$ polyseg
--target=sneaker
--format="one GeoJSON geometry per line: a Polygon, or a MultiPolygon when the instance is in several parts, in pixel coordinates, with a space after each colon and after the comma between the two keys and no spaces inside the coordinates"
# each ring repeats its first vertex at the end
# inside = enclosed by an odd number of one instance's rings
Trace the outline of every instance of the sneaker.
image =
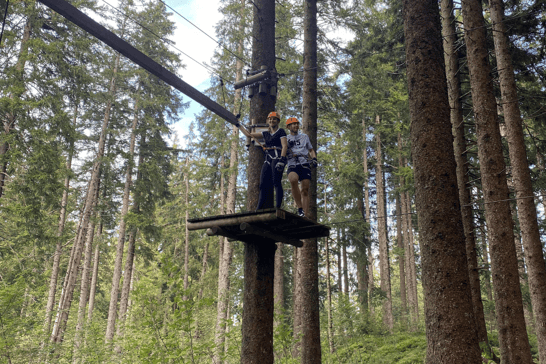
{"type": "Polygon", "coordinates": [[[305,214],[303,209],[302,208],[298,208],[298,215],[301,217],[305,217],[305,214]]]}

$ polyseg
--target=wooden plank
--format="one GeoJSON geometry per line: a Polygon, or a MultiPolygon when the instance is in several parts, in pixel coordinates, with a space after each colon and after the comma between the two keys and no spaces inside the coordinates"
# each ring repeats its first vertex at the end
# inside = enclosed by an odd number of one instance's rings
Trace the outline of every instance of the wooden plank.
{"type": "Polygon", "coordinates": [[[230,215],[226,215],[226,217],[213,220],[209,220],[192,222],[188,222],[188,230],[195,230],[211,228],[215,226],[222,227],[228,226],[239,225],[242,223],[249,223],[268,222],[273,221],[277,219],[277,212],[264,214],[244,216],[237,216],[231,217],[230,215]]]}
{"type": "Polygon", "coordinates": [[[39,1],[103,42],[151,73],[197,102],[225,120],[235,125],[239,124],[237,117],[232,113],[205,95],[182,80],[177,76],[125,41],[64,0],[37,0],[39,1]]]}
{"type": "Polygon", "coordinates": [[[247,223],[242,223],[239,228],[246,233],[256,235],[270,239],[271,239],[277,242],[281,242],[292,245],[296,247],[302,247],[303,243],[298,239],[287,237],[286,235],[278,234],[273,233],[267,230],[256,227],[247,223]]]}

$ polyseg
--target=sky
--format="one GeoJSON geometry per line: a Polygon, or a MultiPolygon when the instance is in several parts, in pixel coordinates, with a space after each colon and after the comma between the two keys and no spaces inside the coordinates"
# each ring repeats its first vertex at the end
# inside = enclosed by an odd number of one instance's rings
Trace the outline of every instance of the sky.
{"type": "MultiPolygon", "coordinates": [[[[176,43],[176,47],[200,63],[209,63],[218,44],[213,40],[180,16],[174,12],[171,18],[176,24],[176,30],[173,39],[176,43]]],[[[210,36],[216,39],[215,26],[222,18],[222,14],[218,12],[220,1],[216,0],[164,0],[167,4],[210,36]]],[[[204,67],[181,53],[180,57],[187,68],[179,72],[185,82],[202,92],[210,86],[210,72],[204,67]]],[[[183,136],[187,134],[190,123],[195,119],[195,115],[203,111],[203,107],[186,96],[183,101],[191,101],[190,106],[181,117],[173,126],[179,141],[183,142],[183,136]]]]}

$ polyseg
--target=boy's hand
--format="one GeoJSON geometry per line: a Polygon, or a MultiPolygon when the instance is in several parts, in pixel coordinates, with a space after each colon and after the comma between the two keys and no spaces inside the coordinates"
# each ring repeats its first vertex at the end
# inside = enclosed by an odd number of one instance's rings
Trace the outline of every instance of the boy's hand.
{"type": "Polygon", "coordinates": [[[317,167],[318,163],[317,159],[316,157],[312,159],[310,163],[311,166],[313,167],[317,167]]]}

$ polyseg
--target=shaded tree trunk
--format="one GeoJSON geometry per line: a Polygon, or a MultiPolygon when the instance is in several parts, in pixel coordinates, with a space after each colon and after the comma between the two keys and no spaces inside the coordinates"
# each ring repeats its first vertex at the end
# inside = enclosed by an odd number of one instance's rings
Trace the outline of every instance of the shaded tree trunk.
{"type": "Polygon", "coordinates": [[[422,280],[425,297],[425,318],[427,341],[426,364],[455,363],[482,363],[475,326],[469,283],[465,244],[456,179],[456,164],[454,159],[442,44],[439,14],[437,0],[404,0],[404,25],[411,124],[411,136],[422,261],[422,280]]]}
{"type": "MultiPolygon", "coordinates": [[[[252,243],[245,243],[244,260],[244,290],[243,295],[244,307],[242,325],[241,362],[266,364],[273,363],[274,357],[273,351],[274,283],[274,255],[276,247],[273,241],[262,241],[252,243]]],[[[275,0],[255,0],[253,9],[254,13],[252,51],[252,68],[258,70],[263,66],[271,70],[275,70],[275,0]]],[[[259,172],[264,162],[263,151],[254,147],[250,147],[247,173],[248,179],[247,208],[250,212],[256,209],[259,196],[259,172]]],[[[250,120],[253,125],[265,121],[269,112],[274,111],[276,99],[267,94],[259,93],[252,98],[250,104],[250,120]]]]}
{"type": "Polygon", "coordinates": [[[488,339],[481,295],[480,281],[474,232],[475,228],[474,224],[470,190],[468,186],[468,162],[466,153],[467,149],[462,111],[459,69],[459,59],[456,49],[458,40],[453,12],[453,0],[442,0],[441,5],[443,39],[449,102],[451,111],[450,116],[454,138],[454,149],[457,166],[457,178],[466,246],[469,275],[469,280],[479,342],[485,345],[485,349],[490,355],[491,351],[488,339]]]}
{"type": "MultiPolygon", "coordinates": [[[[537,219],[537,211],[534,200],[534,194],[526,152],[523,132],[521,115],[519,107],[517,91],[510,51],[504,23],[504,11],[503,0],[489,0],[494,43],[502,98],[502,105],[507,133],[506,138],[508,142],[512,176],[515,186],[518,215],[527,267],[529,288],[534,317],[537,323],[546,323],[546,267],[537,219]]],[[[535,326],[540,362],[546,362],[546,325],[540,324],[535,326]]]]}
{"type": "Polygon", "coordinates": [[[402,219],[404,218],[401,214],[401,208],[400,195],[398,195],[396,199],[397,230],[397,247],[399,251],[398,260],[399,265],[400,285],[400,291],[402,308],[402,312],[401,314],[403,322],[406,322],[407,308],[406,285],[405,261],[404,256],[404,249],[402,233],[402,219]]]}
{"type": "MultiPolygon", "coordinates": [[[[383,322],[388,329],[392,331],[394,323],[392,311],[392,304],[389,255],[387,231],[386,226],[387,215],[385,205],[385,192],[383,180],[382,160],[381,141],[380,133],[376,131],[376,167],[377,207],[377,225],[379,248],[380,289],[385,293],[386,298],[383,302],[383,322]]],[[[380,117],[376,115],[376,124],[380,125],[380,117]]]]}
{"type": "MultiPolygon", "coordinates": [[[[320,328],[318,260],[318,248],[317,239],[306,239],[301,250],[301,265],[302,277],[301,284],[303,297],[301,310],[302,314],[302,364],[321,363],[320,328]]],[[[302,116],[304,133],[308,135],[312,145],[317,150],[317,22],[317,0],[305,0],[304,5],[304,56],[302,116]]],[[[317,217],[317,170],[313,167],[309,193],[309,219],[316,221],[317,217]]]]}
{"type": "MultiPolygon", "coordinates": [[[[405,194],[407,226],[408,228],[407,233],[408,237],[407,242],[408,256],[407,254],[409,273],[410,273],[409,277],[411,284],[411,292],[412,298],[410,302],[410,307],[412,311],[412,321],[415,325],[419,320],[419,304],[418,299],[417,280],[416,267],[415,254],[413,234],[413,225],[412,216],[411,199],[409,194],[406,190],[405,194]]],[[[407,166],[407,160],[406,163],[407,166]]]]}
{"type": "Polygon", "coordinates": [[[93,272],[92,276],[91,283],[89,298],[88,310],[87,323],[89,324],[92,320],[93,313],[95,302],[96,291],[98,280],[98,272],[100,257],[100,242],[102,238],[102,223],[100,223],[97,235],[98,235],[98,241],[95,247],[94,257],[93,264],[93,272]]]}
{"type": "Polygon", "coordinates": [[[494,95],[486,42],[486,35],[481,2],[477,0],[462,0],[463,21],[465,29],[465,40],[467,47],[467,54],[477,135],[478,153],[485,206],[485,214],[491,251],[491,265],[497,320],[499,331],[499,342],[502,362],[523,364],[532,363],[531,353],[524,320],[521,292],[519,282],[516,252],[514,242],[513,223],[508,200],[510,196],[507,184],[504,159],[498,121],[496,100],[494,95]]]}

